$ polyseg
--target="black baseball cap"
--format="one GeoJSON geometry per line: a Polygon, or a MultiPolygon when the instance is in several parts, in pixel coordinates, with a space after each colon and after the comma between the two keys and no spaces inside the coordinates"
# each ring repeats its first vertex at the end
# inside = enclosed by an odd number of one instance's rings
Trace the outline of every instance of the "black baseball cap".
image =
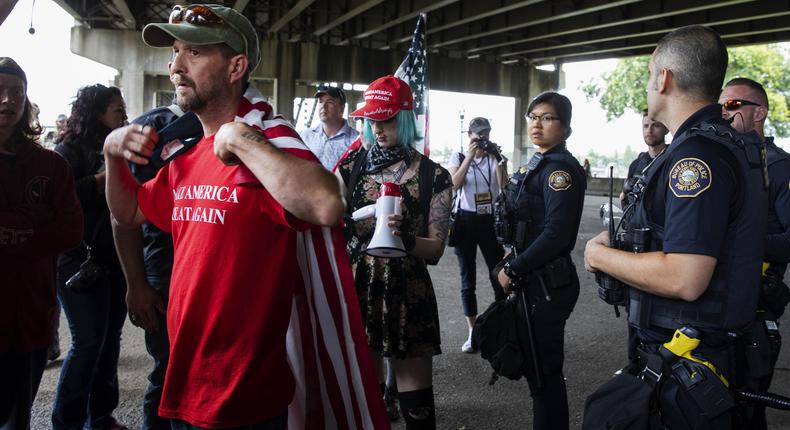
{"type": "Polygon", "coordinates": [[[321,95],[326,94],[341,101],[341,105],[346,103],[346,96],[344,92],[341,88],[321,84],[317,88],[317,90],[314,96],[315,98],[319,98],[321,95]]]}
{"type": "Polygon", "coordinates": [[[487,118],[480,117],[476,117],[470,121],[468,129],[469,133],[479,133],[484,130],[490,130],[491,126],[487,118]]]}

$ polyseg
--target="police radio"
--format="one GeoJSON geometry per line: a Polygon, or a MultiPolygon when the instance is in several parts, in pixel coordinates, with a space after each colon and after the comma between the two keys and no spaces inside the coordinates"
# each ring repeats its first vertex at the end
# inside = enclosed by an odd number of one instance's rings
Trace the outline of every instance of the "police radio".
{"type": "MultiPolygon", "coordinates": [[[[627,292],[626,285],[617,279],[601,271],[595,273],[596,282],[599,286],[598,291],[599,298],[608,304],[613,305],[616,317],[620,317],[619,306],[626,306],[627,292]]],[[[609,165],[609,178],[610,182],[609,193],[609,203],[601,206],[600,213],[602,222],[604,222],[609,231],[610,248],[619,249],[615,226],[614,227],[615,212],[613,204],[614,180],[613,175],[614,165],[609,165]]]]}

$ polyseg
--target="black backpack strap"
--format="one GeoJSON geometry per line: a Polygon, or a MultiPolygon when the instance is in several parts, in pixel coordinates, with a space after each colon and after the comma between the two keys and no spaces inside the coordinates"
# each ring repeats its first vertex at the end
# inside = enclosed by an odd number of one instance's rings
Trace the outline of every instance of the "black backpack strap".
{"type": "Polygon", "coordinates": [[[343,175],[341,170],[341,175],[343,178],[346,185],[346,205],[348,214],[352,213],[353,203],[353,193],[362,171],[363,166],[364,167],[367,154],[367,150],[363,147],[361,147],[351,171],[349,175],[343,175]]]}
{"type": "Polygon", "coordinates": [[[432,198],[432,194],[435,177],[436,163],[431,160],[426,156],[422,156],[419,169],[419,202],[425,218],[424,227],[421,235],[426,238],[428,234],[428,228],[430,213],[430,206],[432,198]]]}

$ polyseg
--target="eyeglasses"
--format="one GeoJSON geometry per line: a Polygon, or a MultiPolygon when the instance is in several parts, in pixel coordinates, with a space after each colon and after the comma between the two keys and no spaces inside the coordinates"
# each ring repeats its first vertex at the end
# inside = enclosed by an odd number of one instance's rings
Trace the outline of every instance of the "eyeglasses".
{"type": "Polygon", "coordinates": [[[732,111],[737,110],[744,106],[760,106],[760,104],[751,101],[738,99],[730,99],[721,104],[724,109],[728,111],[732,111]]]}
{"type": "Polygon", "coordinates": [[[529,114],[525,116],[528,123],[533,124],[539,121],[543,125],[549,126],[554,122],[552,121],[557,121],[561,119],[560,117],[554,116],[547,114],[540,116],[529,114]]]}
{"type": "Polygon", "coordinates": [[[194,25],[216,25],[221,24],[225,21],[209,8],[201,5],[190,6],[185,8],[179,5],[176,5],[170,14],[168,22],[171,24],[178,24],[184,21],[194,25]]]}

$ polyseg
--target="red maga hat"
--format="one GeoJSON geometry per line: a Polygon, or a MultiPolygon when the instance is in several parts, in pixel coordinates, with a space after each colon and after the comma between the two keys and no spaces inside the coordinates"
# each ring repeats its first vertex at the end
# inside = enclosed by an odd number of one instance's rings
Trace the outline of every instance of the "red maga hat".
{"type": "Polygon", "coordinates": [[[413,97],[412,92],[408,84],[402,80],[394,76],[384,76],[371,83],[368,88],[363,94],[365,101],[365,105],[361,108],[351,113],[349,117],[361,117],[376,121],[384,121],[393,117],[401,110],[413,110],[413,97]]]}

